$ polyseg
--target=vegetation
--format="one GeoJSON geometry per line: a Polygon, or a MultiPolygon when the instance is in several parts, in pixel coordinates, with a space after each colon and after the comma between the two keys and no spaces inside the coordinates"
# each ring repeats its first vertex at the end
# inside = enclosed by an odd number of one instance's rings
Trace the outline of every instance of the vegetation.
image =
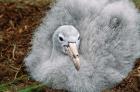
{"type": "Polygon", "coordinates": [[[133,0],[136,5],[136,7],[140,9],[140,0],[133,0]]]}

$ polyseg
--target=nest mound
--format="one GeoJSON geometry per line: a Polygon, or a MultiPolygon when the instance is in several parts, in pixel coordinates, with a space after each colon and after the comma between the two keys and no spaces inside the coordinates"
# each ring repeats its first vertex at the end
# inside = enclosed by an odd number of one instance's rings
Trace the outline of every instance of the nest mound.
{"type": "MultiPolygon", "coordinates": [[[[0,84],[3,84],[8,83],[8,86],[10,86],[9,90],[15,92],[17,92],[14,90],[18,89],[23,88],[36,83],[33,81],[28,79],[27,74],[25,70],[23,60],[24,58],[30,50],[31,44],[30,44],[34,30],[41,22],[42,17],[45,16],[45,11],[49,9],[50,9],[49,3],[48,5],[39,5],[41,6],[27,4],[21,3],[6,3],[0,2],[0,44],[0,84]]],[[[64,91],[54,90],[45,87],[43,90],[45,89],[45,91],[50,92],[62,92],[64,91]]]]}
{"type": "Polygon", "coordinates": [[[22,62],[25,55],[26,55],[30,48],[29,47],[31,46],[30,43],[32,36],[33,31],[41,21],[41,19],[44,15],[44,10],[47,8],[34,6],[29,5],[19,6],[13,3],[0,3],[0,41],[0,81],[8,81],[17,77],[20,75],[14,75],[18,72],[22,71],[21,66],[22,68],[22,62]]]}

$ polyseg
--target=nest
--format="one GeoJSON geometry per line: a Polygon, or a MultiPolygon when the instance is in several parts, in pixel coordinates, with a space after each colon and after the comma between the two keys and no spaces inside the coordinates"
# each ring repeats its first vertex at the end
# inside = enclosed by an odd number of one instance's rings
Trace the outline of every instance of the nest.
{"type": "MultiPolygon", "coordinates": [[[[35,29],[41,22],[42,17],[45,16],[45,12],[50,9],[50,6],[47,2],[47,5],[39,5],[41,6],[28,4],[20,3],[6,3],[0,2],[0,45],[0,84],[8,84],[10,87],[8,92],[14,92],[18,91],[16,89],[24,88],[30,85],[37,83],[32,80],[29,80],[29,79],[24,67],[24,63],[23,60],[24,58],[30,50],[31,44],[30,44],[32,37],[33,33],[35,29]]],[[[51,92],[62,92],[64,91],[58,90],[53,90],[49,88],[43,87],[41,92],[44,90],[44,91],[51,92]]]]}

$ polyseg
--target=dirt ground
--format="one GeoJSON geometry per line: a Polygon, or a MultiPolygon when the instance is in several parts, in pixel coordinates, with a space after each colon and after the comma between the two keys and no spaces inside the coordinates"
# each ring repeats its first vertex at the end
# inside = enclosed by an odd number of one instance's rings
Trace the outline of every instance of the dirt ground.
{"type": "MultiPolygon", "coordinates": [[[[61,90],[53,90],[49,88],[46,88],[46,86],[41,86],[41,89],[39,89],[40,85],[39,83],[35,82],[29,78],[25,70],[24,65],[23,59],[27,54],[29,50],[30,52],[31,43],[30,45],[31,40],[34,30],[41,22],[42,17],[45,15],[45,11],[49,10],[50,8],[50,3],[42,4],[44,5],[39,6],[35,4],[30,4],[30,5],[26,3],[27,4],[15,3],[6,3],[0,2],[0,92],[46,92],[65,92],[61,90]],[[32,89],[36,88],[39,90],[30,91],[28,90],[32,89]],[[24,90],[23,88],[28,88],[24,90]]],[[[116,86],[115,90],[119,88],[117,87],[124,87],[121,83],[120,85],[116,86]]],[[[128,77],[127,79],[123,81],[123,85],[125,84],[124,81],[130,80],[129,79],[128,77]]],[[[106,91],[109,92],[122,92],[120,91],[106,91]]],[[[138,7],[140,8],[139,6],[136,7],[138,7]]],[[[137,92],[139,91],[134,91],[137,92]]]]}
{"type": "MultiPolygon", "coordinates": [[[[22,88],[26,87],[33,84],[37,85],[38,83],[35,82],[29,79],[25,70],[24,69],[24,65],[23,58],[28,54],[26,53],[30,50],[31,44],[30,44],[34,29],[41,23],[41,18],[45,15],[45,11],[49,10],[51,6],[47,5],[39,6],[26,4],[8,3],[6,3],[0,2],[0,92],[4,92],[4,89],[6,92],[7,88],[9,91],[7,92],[15,92],[22,88]],[[8,86],[4,86],[3,88],[3,84],[8,86]]],[[[62,92],[64,91],[53,90],[48,88],[47,91],[48,92],[62,92]]]]}
{"type": "Polygon", "coordinates": [[[5,82],[15,78],[19,76],[21,72],[22,68],[22,61],[27,52],[30,48],[30,42],[32,37],[32,33],[35,28],[40,22],[41,17],[44,15],[43,10],[44,12],[44,8],[40,8],[32,6],[28,6],[20,7],[17,6],[13,3],[8,4],[6,3],[0,3],[0,24],[0,53],[0,74],[0,80],[5,82]]]}

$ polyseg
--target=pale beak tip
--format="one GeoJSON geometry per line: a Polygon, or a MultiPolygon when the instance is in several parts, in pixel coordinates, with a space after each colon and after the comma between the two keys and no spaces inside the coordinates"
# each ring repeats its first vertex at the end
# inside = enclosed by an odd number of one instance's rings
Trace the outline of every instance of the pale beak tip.
{"type": "Polygon", "coordinates": [[[80,67],[76,67],[76,70],[79,71],[80,69],[80,67]]]}
{"type": "Polygon", "coordinates": [[[80,69],[80,63],[76,63],[75,66],[76,70],[79,71],[80,69]]]}

